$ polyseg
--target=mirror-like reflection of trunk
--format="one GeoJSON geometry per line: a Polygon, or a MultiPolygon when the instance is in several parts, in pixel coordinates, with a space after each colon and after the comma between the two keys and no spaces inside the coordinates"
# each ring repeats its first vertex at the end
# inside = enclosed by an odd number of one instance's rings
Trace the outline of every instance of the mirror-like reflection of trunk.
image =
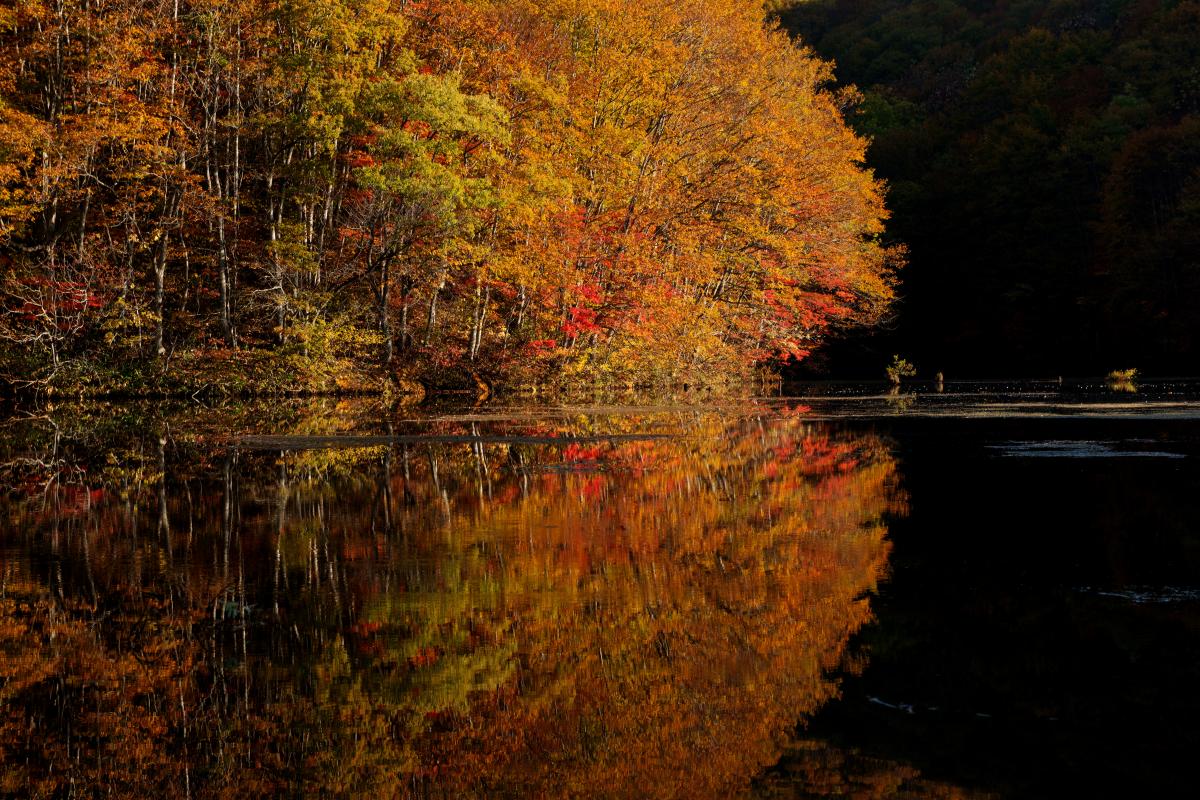
{"type": "Polygon", "coordinates": [[[487,422],[439,423],[437,441],[294,450],[256,450],[189,440],[176,423],[146,444],[133,432],[119,461],[146,469],[111,470],[92,482],[55,484],[56,500],[10,498],[2,537],[22,544],[6,571],[3,616],[0,669],[22,679],[5,687],[8,704],[0,744],[14,767],[5,784],[61,791],[74,782],[114,796],[375,793],[381,796],[580,796],[636,786],[642,796],[670,796],[683,780],[700,796],[739,791],[777,757],[794,724],[837,693],[828,671],[840,662],[849,636],[871,617],[867,599],[888,560],[884,515],[904,509],[889,444],[873,434],[830,430],[790,414],[724,410],[521,422],[514,434],[487,422]],[[36,742],[18,732],[36,728],[36,742]]]}

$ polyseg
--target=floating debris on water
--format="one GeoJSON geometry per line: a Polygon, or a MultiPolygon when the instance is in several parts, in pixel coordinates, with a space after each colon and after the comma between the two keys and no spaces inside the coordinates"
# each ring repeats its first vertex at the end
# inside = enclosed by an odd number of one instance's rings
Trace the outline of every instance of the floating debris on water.
{"type": "Polygon", "coordinates": [[[1123,449],[1124,444],[1144,444],[1145,440],[1132,441],[1125,443],[1117,441],[1070,440],[1042,440],[1040,441],[1013,441],[992,445],[985,445],[988,449],[996,451],[1003,457],[1046,458],[1158,458],[1179,459],[1186,458],[1185,454],[1161,450],[1123,449]]]}
{"type": "Polygon", "coordinates": [[[1092,587],[1078,587],[1076,591],[1097,596],[1117,599],[1140,605],[1147,604],[1164,604],[1200,601],[1200,588],[1167,586],[1161,587],[1146,587],[1129,587],[1122,589],[1104,589],[1092,587]]]}
{"type": "Polygon", "coordinates": [[[891,703],[874,696],[867,697],[868,702],[888,708],[903,711],[908,714],[915,714],[916,710],[913,705],[900,703],[898,704],[891,703]]]}

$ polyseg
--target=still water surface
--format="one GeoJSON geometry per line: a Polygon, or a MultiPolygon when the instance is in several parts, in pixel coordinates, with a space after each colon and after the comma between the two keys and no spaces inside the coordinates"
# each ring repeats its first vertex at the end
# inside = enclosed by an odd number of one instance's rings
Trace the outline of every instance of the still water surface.
{"type": "Polygon", "coordinates": [[[5,425],[0,551],[0,793],[17,796],[726,797],[1009,797],[1175,793],[1188,785],[1188,762],[1200,739],[1200,429],[1190,397],[1137,398],[990,393],[901,397],[822,390],[821,396],[674,406],[393,410],[362,402],[281,403],[232,407],[87,406],[12,417],[5,425]]]}

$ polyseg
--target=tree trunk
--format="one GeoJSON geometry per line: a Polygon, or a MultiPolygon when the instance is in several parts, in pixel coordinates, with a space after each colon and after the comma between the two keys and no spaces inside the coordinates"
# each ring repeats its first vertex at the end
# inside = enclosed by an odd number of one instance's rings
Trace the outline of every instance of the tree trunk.
{"type": "Polygon", "coordinates": [[[389,291],[390,277],[389,260],[385,257],[381,262],[380,288],[378,293],[379,303],[380,330],[385,339],[384,356],[384,365],[390,365],[394,358],[394,346],[390,323],[389,306],[389,291]]]}
{"type": "Polygon", "coordinates": [[[221,312],[221,323],[223,335],[229,348],[236,347],[235,332],[232,319],[231,273],[230,262],[223,212],[218,212],[217,220],[218,240],[219,244],[218,253],[221,312]]]}
{"type": "MultiPolygon", "coordinates": [[[[479,299],[476,316],[471,335],[470,343],[469,360],[474,361],[480,349],[484,322],[490,297],[490,287],[486,287],[483,291],[482,295],[479,299]]],[[[478,295],[478,283],[477,285],[477,297],[478,295]]]]}
{"type": "Polygon", "coordinates": [[[443,269],[437,285],[431,294],[426,328],[423,345],[429,346],[432,339],[432,334],[436,321],[436,317],[439,297],[441,292],[444,288],[447,280],[447,274],[443,269]]]}
{"type": "Polygon", "coordinates": [[[164,291],[165,275],[168,250],[169,235],[165,230],[162,234],[161,244],[156,254],[154,267],[155,279],[155,312],[157,316],[157,323],[155,347],[156,356],[160,358],[165,357],[166,351],[164,344],[165,326],[164,291]]]}

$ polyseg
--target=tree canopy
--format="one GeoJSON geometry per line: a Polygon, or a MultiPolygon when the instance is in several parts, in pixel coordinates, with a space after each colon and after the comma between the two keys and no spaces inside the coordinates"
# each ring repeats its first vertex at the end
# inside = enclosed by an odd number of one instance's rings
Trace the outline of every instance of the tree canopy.
{"type": "Polygon", "coordinates": [[[805,358],[833,329],[874,321],[890,299],[893,254],[880,244],[884,212],[879,185],[861,163],[866,145],[842,121],[849,96],[829,91],[831,68],[766,21],[761,4],[748,0],[556,0],[552,2],[341,0],[33,0],[0,17],[0,240],[4,269],[0,369],[9,381],[161,391],[201,382],[188,371],[208,369],[215,384],[327,389],[384,374],[434,385],[582,379],[624,383],[698,382],[742,376],[757,366],[805,358]]]}

